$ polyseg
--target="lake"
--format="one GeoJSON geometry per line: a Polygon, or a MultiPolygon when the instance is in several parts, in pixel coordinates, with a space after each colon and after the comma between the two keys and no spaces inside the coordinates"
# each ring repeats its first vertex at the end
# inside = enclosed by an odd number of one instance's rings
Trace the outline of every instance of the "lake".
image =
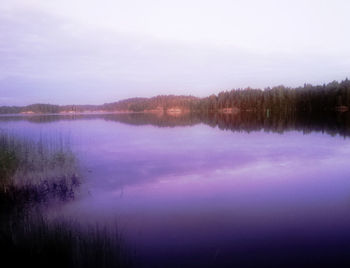
{"type": "Polygon", "coordinates": [[[133,254],[137,267],[265,267],[297,267],[301,265],[348,267],[350,256],[350,132],[348,116],[338,115],[328,118],[269,117],[253,115],[194,115],[162,116],[150,114],[98,115],[62,116],[57,115],[39,116],[6,116],[0,118],[0,128],[30,139],[38,139],[44,137],[60,137],[69,143],[79,159],[84,180],[79,193],[75,200],[48,210],[48,217],[70,218],[80,222],[117,223],[123,238],[133,254]]]}

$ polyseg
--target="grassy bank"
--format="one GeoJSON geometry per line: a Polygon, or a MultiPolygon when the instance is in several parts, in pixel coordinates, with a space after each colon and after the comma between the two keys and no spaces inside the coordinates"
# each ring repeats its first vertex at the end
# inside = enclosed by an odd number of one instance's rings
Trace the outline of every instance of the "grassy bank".
{"type": "Polygon", "coordinates": [[[36,202],[46,200],[53,197],[63,199],[73,198],[75,189],[80,183],[77,160],[69,147],[63,141],[47,140],[40,139],[37,141],[32,141],[17,137],[8,133],[0,133],[0,199],[4,202],[17,203],[21,204],[29,202],[36,202]]]}
{"type": "Polygon", "coordinates": [[[1,267],[78,267],[129,267],[119,234],[116,230],[107,227],[82,225],[70,220],[50,220],[43,216],[42,209],[50,209],[51,200],[56,200],[68,202],[75,197],[75,192],[78,188],[80,181],[78,162],[68,144],[61,139],[48,141],[42,138],[36,141],[25,139],[8,133],[0,132],[0,239],[1,267]]]}

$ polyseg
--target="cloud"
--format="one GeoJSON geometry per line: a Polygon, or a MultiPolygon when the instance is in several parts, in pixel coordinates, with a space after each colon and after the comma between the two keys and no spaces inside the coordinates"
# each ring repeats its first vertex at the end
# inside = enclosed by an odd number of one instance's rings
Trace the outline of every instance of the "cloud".
{"type": "Polygon", "coordinates": [[[202,96],[224,89],[249,86],[258,87],[271,86],[282,83],[291,86],[301,85],[305,82],[321,83],[349,76],[350,64],[350,55],[324,55],[316,53],[286,53],[258,52],[232,45],[216,46],[207,42],[192,42],[185,43],[172,40],[155,38],[145,34],[132,32],[120,32],[111,29],[94,27],[89,24],[83,24],[71,18],[58,15],[33,5],[33,7],[9,8],[0,13],[0,104],[26,104],[34,102],[67,103],[101,103],[134,96],[150,96],[160,94],[190,94],[202,96]]]}

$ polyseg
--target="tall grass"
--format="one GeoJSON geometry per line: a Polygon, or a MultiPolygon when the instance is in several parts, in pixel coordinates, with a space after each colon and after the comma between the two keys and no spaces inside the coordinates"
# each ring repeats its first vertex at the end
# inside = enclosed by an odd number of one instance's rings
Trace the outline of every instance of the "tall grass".
{"type": "Polygon", "coordinates": [[[0,224],[0,234],[1,264],[9,263],[10,265],[1,267],[34,267],[38,268],[45,267],[64,267],[71,268],[76,267],[80,268],[91,267],[130,267],[129,261],[120,236],[117,230],[111,230],[110,228],[98,226],[83,226],[75,222],[69,221],[50,221],[39,215],[30,215],[5,221],[0,224]]]}
{"type": "Polygon", "coordinates": [[[37,141],[29,140],[17,137],[8,133],[0,133],[0,194],[8,201],[26,202],[43,200],[49,197],[58,197],[62,199],[72,198],[74,195],[74,188],[79,185],[79,176],[77,160],[69,147],[65,145],[62,141],[57,142],[41,139],[37,141]]]}
{"type": "Polygon", "coordinates": [[[34,267],[38,268],[45,267],[83,267],[128,267],[129,263],[118,232],[107,227],[82,225],[68,220],[60,221],[47,219],[41,212],[43,205],[48,206],[51,202],[41,202],[53,199],[68,201],[73,198],[75,190],[80,183],[78,164],[77,160],[67,143],[63,142],[62,137],[58,140],[46,140],[42,138],[38,140],[30,140],[7,133],[0,132],[0,263],[0,267],[34,267]]]}

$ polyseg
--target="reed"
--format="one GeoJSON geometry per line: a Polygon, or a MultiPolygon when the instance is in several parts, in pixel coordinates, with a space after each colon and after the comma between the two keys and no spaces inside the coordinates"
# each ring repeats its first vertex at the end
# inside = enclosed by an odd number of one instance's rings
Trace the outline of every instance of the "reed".
{"type": "Polygon", "coordinates": [[[0,199],[12,202],[24,203],[34,201],[41,201],[51,197],[63,199],[74,198],[74,189],[80,184],[80,180],[78,162],[68,145],[61,140],[57,141],[53,140],[46,140],[42,138],[36,141],[24,139],[4,132],[0,134],[0,199]]]}
{"type": "Polygon", "coordinates": [[[9,133],[0,132],[0,243],[1,267],[61,267],[85,267],[129,267],[130,263],[118,231],[115,227],[111,228],[105,226],[80,224],[69,220],[51,220],[44,216],[42,208],[49,209],[51,202],[42,202],[57,199],[67,201],[73,198],[76,189],[80,182],[78,162],[70,148],[69,143],[61,137],[57,140],[47,139],[29,140],[9,133]]]}
{"type": "Polygon", "coordinates": [[[2,263],[12,265],[2,267],[64,267],[70,268],[76,267],[80,268],[91,267],[130,267],[130,262],[123,242],[116,227],[112,229],[105,226],[93,225],[82,225],[72,221],[66,220],[59,221],[45,219],[40,213],[33,216],[32,214],[20,217],[12,215],[10,219],[2,220],[0,224],[0,246],[2,259],[2,263]]]}

